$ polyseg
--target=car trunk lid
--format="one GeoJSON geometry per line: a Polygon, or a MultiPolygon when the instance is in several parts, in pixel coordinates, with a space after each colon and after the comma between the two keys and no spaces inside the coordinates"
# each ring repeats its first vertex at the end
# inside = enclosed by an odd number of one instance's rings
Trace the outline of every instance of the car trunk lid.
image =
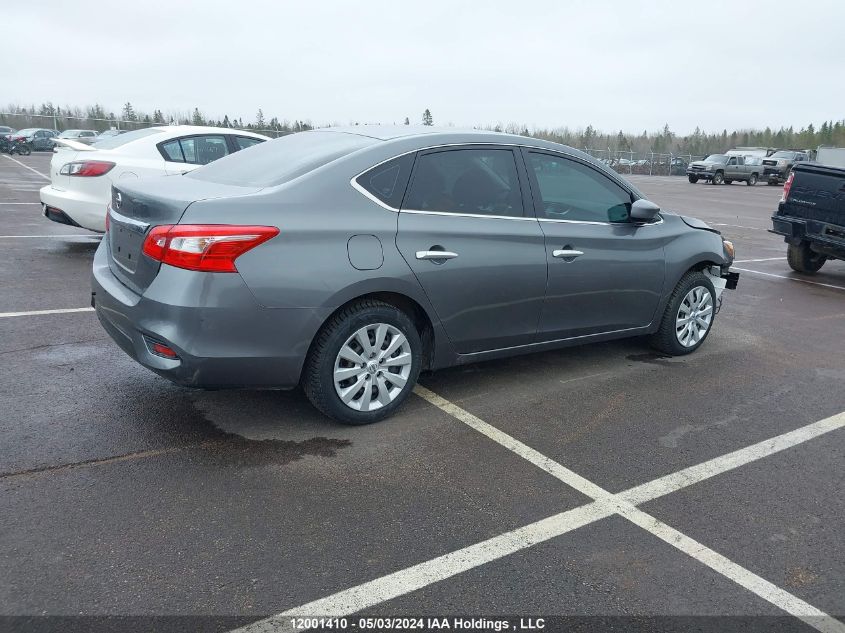
{"type": "Polygon", "coordinates": [[[156,226],[178,224],[186,209],[195,201],[215,198],[241,196],[256,192],[260,189],[220,184],[175,176],[166,176],[127,184],[113,185],[109,216],[109,227],[106,237],[108,241],[110,269],[121,282],[136,293],[142,294],[157,275],[161,264],[142,253],[143,244],[149,230],[156,226]]]}

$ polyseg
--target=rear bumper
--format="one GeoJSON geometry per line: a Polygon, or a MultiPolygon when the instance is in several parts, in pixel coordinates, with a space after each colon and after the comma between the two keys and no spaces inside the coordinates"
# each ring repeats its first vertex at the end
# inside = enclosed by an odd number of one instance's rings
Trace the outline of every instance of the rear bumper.
{"type": "Polygon", "coordinates": [[[95,255],[92,279],[92,304],[103,327],[120,348],[140,364],[178,384],[204,388],[292,388],[298,384],[303,363],[312,339],[322,322],[317,310],[305,308],[271,309],[260,307],[238,274],[218,273],[200,273],[164,266],[143,295],[138,295],[122,284],[110,270],[107,240],[103,240],[95,255]],[[176,352],[178,359],[165,358],[151,352],[152,342],[162,342],[176,352]]]}
{"type": "MultiPolygon", "coordinates": [[[[60,190],[51,185],[47,185],[40,190],[40,199],[43,205],[60,212],[62,216],[71,220],[71,225],[101,233],[105,231],[105,222],[106,206],[108,202],[108,196],[102,197],[66,190],[60,190]]],[[[45,216],[49,219],[66,224],[70,223],[59,220],[45,212],[45,216]]]]}
{"type": "Polygon", "coordinates": [[[839,259],[845,259],[845,227],[821,222],[815,220],[776,215],[771,217],[773,225],[769,232],[784,236],[786,242],[797,245],[803,242],[809,243],[814,250],[839,259]]]}

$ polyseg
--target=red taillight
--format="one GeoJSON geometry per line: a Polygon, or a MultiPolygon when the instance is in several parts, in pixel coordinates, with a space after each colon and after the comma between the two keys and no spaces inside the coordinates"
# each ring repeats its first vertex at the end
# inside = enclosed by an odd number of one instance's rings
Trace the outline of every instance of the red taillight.
{"type": "Polygon", "coordinates": [[[169,358],[174,359],[178,357],[176,353],[173,349],[168,346],[158,342],[153,342],[151,350],[154,354],[169,358]]]}
{"type": "Polygon", "coordinates": [[[116,164],[108,161],[76,161],[64,164],[59,171],[61,175],[85,177],[94,177],[103,175],[111,170],[116,164]]]}
{"type": "Polygon", "coordinates": [[[279,232],[278,228],[269,226],[235,225],[165,225],[154,227],[148,234],[143,245],[143,252],[152,259],[180,268],[206,272],[236,272],[235,261],[239,256],[262,243],[276,236],[279,232]]]}
{"type": "Polygon", "coordinates": [[[787,200],[794,178],[794,172],[790,172],[790,173],[784,184],[783,192],[781,200],[783,203],[787,200]]]}

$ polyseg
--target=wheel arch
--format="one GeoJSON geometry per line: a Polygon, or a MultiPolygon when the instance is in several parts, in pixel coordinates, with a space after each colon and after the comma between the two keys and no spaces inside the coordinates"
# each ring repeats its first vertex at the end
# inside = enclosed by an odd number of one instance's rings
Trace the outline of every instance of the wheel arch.
{"type": "MultiPolygon", "coordinates": [[[[420,336],[423,348],[422,370],[430,369],[437,365],[438,347],[443,341],[444,337],[437,321],[422,304],[419,300],[402,291],[394,290],[371,290],[361,292],[352,296],[346,296],[342,302],[324,318],[317,329],[317,333],[337,314],[357,302],[365,300],[377,300],[394,306],[409,316],[414,324],[420,336]]],[[[317,337],[316,333],[307,351],[309,355],[317,337]]]]}

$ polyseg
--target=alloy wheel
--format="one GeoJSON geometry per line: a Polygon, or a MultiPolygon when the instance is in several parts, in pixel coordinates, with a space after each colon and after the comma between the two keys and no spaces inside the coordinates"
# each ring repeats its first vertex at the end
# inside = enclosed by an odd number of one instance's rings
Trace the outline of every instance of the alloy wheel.
{"type": "Polygon", "coordinates": [[[335,360],[333,374],[335,390],[341,401],[353,410],[362,411],[372,411],[390,404],[404,389],[410,376],[413,358],[410,344],[404,334],[395,326],[383,323],[376,323],[362,327],[351,335],[341,347],[335,360]]]}
{"type": "Polygon", "coordinates": [[[676,317],[676,336],[679,343],[685,347],[692,347],[699,343],[707,333],[712,323],[713,317],[713,298],[709,290],[703,286],[696,286],[687,293],[680,305],[676,317]]]}

